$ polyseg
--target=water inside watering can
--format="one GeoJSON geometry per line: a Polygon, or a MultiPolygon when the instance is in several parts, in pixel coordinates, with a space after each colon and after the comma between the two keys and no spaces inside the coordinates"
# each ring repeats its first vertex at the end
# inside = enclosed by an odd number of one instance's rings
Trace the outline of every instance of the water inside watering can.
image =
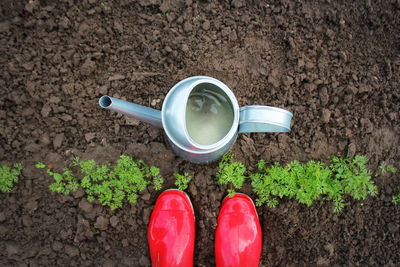
{"type": "Polygon", "coordinates": [[[186,108],[186,127],[189,135],[195,142],[201,145],[210,145],[219,141],[228,133],[232,126],[234,115],[232,105],[227,95],[218,87],[212,84],[205,83],[196,86],[189,96],[186,108]]]}

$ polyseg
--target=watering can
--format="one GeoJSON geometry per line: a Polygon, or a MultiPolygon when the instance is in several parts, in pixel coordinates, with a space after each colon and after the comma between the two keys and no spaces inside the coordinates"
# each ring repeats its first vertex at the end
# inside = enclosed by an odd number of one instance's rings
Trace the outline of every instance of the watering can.
{"type": "Polygon", "coordinates": [[[217,79],[205,76],[193,76],[185,79],[176,84],[168,93],[163,103],[161,111],[119,99],[108,96],[102,96],[99,100],[99,105],[103,108],[113,110],[160,128],[163,128],[174,151],[183,158],[192,162],[202,163],[214,161],[221,157],[229,150],[236,140],[238,133],[257,132],[289,132],[293,114],[286,110],[274,107],[253,105],[239,108],[238,102],[232,91],[223,83],[217,79]]]}

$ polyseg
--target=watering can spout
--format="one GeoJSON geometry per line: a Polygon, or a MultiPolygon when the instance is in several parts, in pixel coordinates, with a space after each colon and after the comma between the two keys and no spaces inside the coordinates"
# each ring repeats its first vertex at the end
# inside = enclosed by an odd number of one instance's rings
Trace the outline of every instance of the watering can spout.
{"type": "Polygon", "coordinates": [[[128,116],[136,119],[150,124],[157,127],[162,128],[161,111],[140,105],[119,99],[108,96],[102,96],[99,100],[99,104],[101,108],[109,109],[128,116]]]}

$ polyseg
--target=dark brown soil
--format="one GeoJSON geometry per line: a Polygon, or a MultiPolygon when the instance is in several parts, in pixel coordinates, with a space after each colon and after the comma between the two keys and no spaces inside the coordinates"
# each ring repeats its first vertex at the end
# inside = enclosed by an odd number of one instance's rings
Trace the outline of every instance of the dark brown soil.
{"type": "MultiPolygon", "coordinates": [[[[47,189],[52,179],[33,167],[38,160],[51,163],[59,170],[75,155],[103,162],[116,160],[121,153],[126,153],[160,167],[167,181],[165,189],[173,186],[172,172],[190,172],[194,177],[188,191],[196,211],[197,227],[195,266],[210,266],[214,264],[213,238],[219,206],[226,189],[214,183],[217,164],[197,165],[180,160],[169,148],[162,131],[99,108],[97,103],[99,96],[106,94],[160,109],[164,98],[170,88],[181,79],[194,75],[209,75],[226,83],[235,92],[240,105],[259,104],[282,107],[294,112],[293,129],[289,134],[246,134],[240,136],[233,149],[236,158],[253,167],[260,158],[268,162],[312,159],[327,160],[331,154],[345,155],[364,154],[370,158],[370,167],[375,170],[384,161],[399,167],[400,151],[400,0],[332,1],[291,0],[281,1],[166,1],[144,0],[98,1],[94,0],[30,1],[3,0],[0,4],[0,165],[21,162],[26,166],[23,175],[11,194],[0,194],[0,266],[145,266],[150,264],[146,241],[146,229],[152,207],[159,192],[147,191],[137,203],[114,212],[100,206],[88,204],[82,191],[69,196],[56,195],[47,189]]],[[[286,200],[276,209],[258,207],[263,230],[262,266],[400,266],[400,207],[390,202],[395,187],[400,185],[399,172],[394,175],[379,175],[373,179],[379,187],[379,195],[362,202],[348,201],[342,214],[333,214],[330,204],[318,203],[311,208],[286,200]]],[[[255,198],[247,184],[243,191],[255,198]]]]}

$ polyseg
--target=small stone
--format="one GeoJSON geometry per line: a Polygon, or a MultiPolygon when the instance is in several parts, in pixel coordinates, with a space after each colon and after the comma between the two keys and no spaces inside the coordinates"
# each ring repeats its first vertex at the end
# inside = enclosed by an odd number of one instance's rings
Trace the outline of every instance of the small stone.
{"type": "Polygon", "coordinates": [[[125,76],[121,74],[114,74],[113,76],[109,77],[108,81],[124,80],[125,78],[125,76]]]}
{"type": "Polygon", "coordinates": [[[37,201],[36,201],[32,200],[34,201],[29,201],[24,207],[27,209],[31,212],[35,211],[38,207],[38,205],[37,201]]]}
{"type": "Polygon", "coordinates": [[[93,73],[94,72],[96,67],[96,63],[90,59],[86,59],[86,60],[82,65],[80,69],[81,73],[81,74],[85,75],[89,75],[93,73]]]}
{"type": "Polygon", "coordinates": [[[284,76],[282,80],[282,81],[285,86],[290,86],[292,83],[293,85],[294,79],[290,76],[284,76]]]}
{"type": "Polygon", "coordinates": [[[25,150],[33,153],[38,152],[41,148],[41,146],[33,142],[31,143],[26,146],[25,145],[25,150]]]}
{"type": "Polygon", "coordinates": [[[328,123],[330,120],[331,115],[331,111],[327,109],[323,109],[322,114],[322,122],[324,123],[328,123]]]}
{"type": "Polygon", "coordinates": [[[144,255],[143,254],[139,260],[139,265],[142,266],[150,266],[151,264],[150,260],[144,255]]]}
{"type": "Polygon", "coordinates": [[[346,89],[346,91],[350,94],[355,94],[359,91],[358,90],[354,85],[349,85],[346,89]]]}
{"type": "Polygon", "coordinates": [[[189,48],[187,44],[182,44],[182,47],[181,48],[183,52],[185,52],[189,51],[189,48]]]}
{"type": "Polygon", "coordinates": [[[127,239],[123,239],[121,242],[123,247],[128,247],[129,245],[129,241],[127,239]]]}
{"type": "Polygon", "coordinates": [[[330,243],[329,243],[325,245],[324,248],[325,250],[329,252],[329,257],[332,257],[334,254],[334,249],[335,251],[334,245],[333,245],[330,243]]]}
{"type": "Polygon", "coordinates": [[[320,257],[317,262],[317,266],[330,266],[330,261],[328,259],[320,257]]]}
{"type": "Polygon", "coordinates": [[[323,83],[324,82],[320,79],[315,79],[313,82],[313,84],[317,86],[323,83]]]}
{"type": "Polygon", "coordinates": [[[398,119],[398,114],[395,112],[390,112],[388,116],[390,120],[394,121],[398,119]]]}
{"type": "Polygon", "coordinates": [[[89,142],[95,138],[96,134],[97,133],[86,133],[85,135],[85,139],[88,143],[89,142]]]}
{"type": "Polygon", "coordinates": [[[398,227],[395,223],[391,222],[389,223],[388,224],[388,230],[392,233],[396,233],[398,231],[398,227]]]}
{"type": "Polygon", "coordinates": [[[102,216],[98,216],[100,217],[97,217],[95,224],[94,223],[95,228],[102,230],[107,230],[109,224],[109,220],[106,218],[102,216]]]}
{"type": "Polygon", "coordinates": [[[18,254],[19,252],[19,248],[17,244],[13,242],[9,242],[11,243],[6,243],[6,249],[7,253],[10,257],[10,255],[18,254]]]}
{"type": "Polygon", "coordinates": [[[202,27],[205,31],[209,30],[210,28],[210,22],[207,20],[203,22],[202,27]]]}
{"type": "Polygon", "coordinates": [[[60,117],[62,120],[67,122],[72,120],[72,116],[68,114],[65,114],[60,117]]]}
{"type": "Polygon", "coordinates": [[[89,203],[86,199],[82,199],[79,203],[78,205],[80,209],[86,213],[91,213],[93,211],[93,207],[91,203],[89,203]]]}
{"type": "Polygon", "coordinates": [[[76,199],[83,197],[85,194],[84,190],[81,188],[80,188],[77,190],[72,192],[73,197],[76,199]]]}
{"type": "Polygon", "coordinates": [[[53,145],[54,149],[59,149],[57,148],[61,147],[64,137],[64,134],[62,133],[58,134],[57,134],[53,140],[53,145]]]}
{"type": "Polygon", "coordinates": [[[60,102],[61,100],[59,97],[55,96],[51,96],[49,99],[49,103],[56,104],[60,102]]]}
{"type": "Polygon", "coordinates": [[[29,62],[25,63],[21,66],[25,68],[25,70],[30,71],[32,71],[34,67],[34,63],[32,62],[29,62]]]}
{"type": "Polygon", "coordinates": [[[268,77],[268,82],[274,86],[275,88],[279,88],[280,84],[279,74],[277,70],[278,69],[272,69],[272,70],[269,76],[268,77]]]}
{"type": "Polygon", "coordinates": [[[4,212],[0,212],[0,223],[4,222],[6,219],[6,217],[4,212]]]}
{"type": "Polygon", "coordinates": [[[44,133],[40,138],[40,142],[44,145],[46,145],[50,144],[50,139],[48,135],[49,134],[44,133]]]}
{"type": "Polygon", "coordinates": [[[119,222],[119,220],[117,216],[113,216],[110,218],[110,222],[111,226],[115,228],[118,224],[119,222]]]}
{"type": "Polygon", "coordinates": [[[139,120],[137,120],[137,119],[125,116],[125,125],[128,125],[135,126],[139,125],[139,120]]]}
{"type": "Polygon", "coordinates": [[[6,21],[5,21],[1,23],[0,24],[0,33],[7,32],[9,31],[10,27],[10,23],[6,21]]]}
{"type": "Polygon", "coordinates": [[[198,192],[197,193],[197,189],[196,186],[192,183],[190,183],[189,188],[190,193],[194,196],[196,196],[198,192]]]}
{"type": "Polygon", "coordinates": [[[244,6],[245,5],[243,0],[233,0],[231,3],[234,8],[239,8],[244,6]]]}
{"type": "Polygon", "coordinates": [[[103,263],[102,267],[112,267],[116,266],[112,260],[108,259],[103,263]]]}
{"type": "Polygon", "coordinates": [[[171,47],[170,46],[166,46],[164,49],[167,53],[171,53],[173,51],[171,47]]]}
{"type": "Polygon", "coordinates": [[[34,112],[34,110],[32,108],[28,107],[24,109],[22,113],[22,116],[25,117],[32,115],[34,112]]]}
{"type": "Polygon", "coordinates": [[[59,24],[62,28],[66,29],[70,27],[70,23],[71,24],[69,19],[68,18],[64,16],[64,17],[61,18],[59,22],[59,24]]]}
{"type": "Polygon", "coordinates": [[[120,33],[122,33],[124,28],[123,29],[123,25],[120,23],[116,21],[114,23],[114,27],[116,30],[117,31],[120,33]]]}
{"type": "Polygon", "coordinates": [[[146,201],[150,200],[151,196],[148,192],[145,192],[141,197],[142,199],[146,201]]]}
{"type": "Polygon", "coordinates": [[[107,95],[108,91],[108,90],[107,86],[100,86],[98,90],[100,94],[105,95],[107,95]]]}
{"type": "Polygon", "coordinates": [[[143,217],[143,222],[147,225],[149,222],[151,210],[150,208],[145,208],[144,210],[143,208],[142,219],[143,217]]]}
{"type": "Polygon", "coordinates": [[[329,96],[327,90],[326,86],[325,88],[324,86],[321,90],[319,95],[320,97],[321,104],[324,106],[328,104],[329,100],[329,96]]]}
{"type": "Polygon", "coordinates": [[[63,244],[61,242],[55,241],[54,243],[53,241],[52,248],[54,251],[59,251],[63,248],[63,244]]]}
{"type": "Polygon", "coordinates": [[[193,29],[193,27],[191,23],[186,21],[187,22],[185,22],[183,27],[185,32],[191,32],[193,29]]]}
{"type": "Polygon", "coordinates": [[[74,257],[79,255],[79,249],[75,247],[70,245],[66,245],[65,247],[65,251],[70,257],[74,257]]]}
{"type": "Polygon", "coordinates": [[[348,149],[347,156],[349,157],[353,157],[355,155],[356,151],[356,146],[353,142],[349,144],[348,149]]]}
{"type": "Polygon", "coordinates": [[[69,94],[73,94],[74,92],[74,87],[75,87],[74,83],[65,83],[67,84],[63,84],[61,87],[63,91],[64,92],[69,94]]]}

